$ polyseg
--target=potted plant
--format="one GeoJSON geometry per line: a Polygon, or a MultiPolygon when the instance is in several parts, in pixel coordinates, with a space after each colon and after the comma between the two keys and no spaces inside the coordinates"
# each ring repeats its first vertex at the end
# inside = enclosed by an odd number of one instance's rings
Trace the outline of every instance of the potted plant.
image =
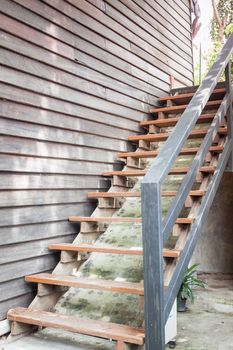
{"type": "Polygon", "coordinates": [[[185,275],[178,293],[177,300],[178,306],[178,311],[183,312],[187,310],[186,302],[188,298],[193,304],[194,300],[194,293],[193,288],[197,286],[200,287],[205,288],[206,283],[202,280],[197,277],[197,268],[200,264],[193,264],[193,265],[189,267],[186,271],[185,275]]]}

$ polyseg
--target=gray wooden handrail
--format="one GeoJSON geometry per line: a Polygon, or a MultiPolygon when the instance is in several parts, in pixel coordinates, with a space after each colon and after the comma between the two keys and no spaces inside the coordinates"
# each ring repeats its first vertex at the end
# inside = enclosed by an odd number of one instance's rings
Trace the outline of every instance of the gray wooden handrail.
{"type": "Polygon", "coordinates": [[[144,278],[144,298],[146,345],[146,350],[163,350],[165,346],[165,332],[164,327],[177,294],[201,229],[215,194],[228,160],[233,169],[233,154],[232,150],[233,144],[232,109],[232,96],[230,58],[233,51],[233,33],[224,46],[212,67],[193,97],[158,155],[142,181],[141,189],[142,201],[142,223],[144,278]],[[197,218],[191,227],[189,235],[176,267],[165,295],[164,296],[163,249],[174,224],[181,211],[190,190],[195,180],[198,170],[202,164],[225,115],[227,115],[227,141],[220,156],[216,170],[200,206],[197,218]],[[164,221],[162,219],[161,186],[169,171],[179,154],[203,110],[224,70],[226,78],[226,94],[197,153],[168,211],[164,221]]]}
{"type": "Polygon", "coordinates": [[[182,183],[172,203],[164,220],[163,225],[162,232],[164,244],[165,244],[176,220],[182,209],[189,192],[190,191],[199,169],[203,163],[209,148],[211,145],[225,116],[227,111],[227,107],[230,103],[231,97],[227,94],[224,99],[219,108],[203,141],[194,159],[193,160],[189,170],[182,183]]]}
{"type": "Polygon", "coordinates": [[[200,230],[205,220],[215,195],[224,170],[230,154],[232,150],[233,145],[232,140],[228,140],[224,147],[224,151],[220,159],[215,172],[208,189],[203,199],[199,210],[199,214],[194,223],[189,234],[188,240],[182,252],[182,256],[177,263],[176,270],[172,277],[168,290],[165,296],[165,302],[164,309],[165,313],[164,318],[167,319],[177,295],[181,284],[183,279],[184,274],[193,252],[201,231],[200,230]]]}
{"type": "Polygon", "coordinates": [[[164,145],[159,154],[155,159],[152,165],[142,181],[143,184],[148,183],[154,183],[161,184],[164,179],[168,174],[171,167],[176,159],[189,135],[197,121],[197,120],[210,97],[221,75],[229,62],[233,49],[233,33],[224,46],[215,62],[188,105],[186,109],[180,118],[174,130],[164,145]]]}

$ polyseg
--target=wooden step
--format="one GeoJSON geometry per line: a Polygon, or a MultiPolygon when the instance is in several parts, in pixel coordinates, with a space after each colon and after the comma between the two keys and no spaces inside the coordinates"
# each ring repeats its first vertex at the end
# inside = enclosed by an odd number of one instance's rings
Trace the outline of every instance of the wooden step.
{"type": "Polygon", "coordinates": [[[74,287],[86,289],[91,289],[107,291],[140,295],[144,295],[144,291],[143,284],[139,283],[121,282],[117,281],[97,279],[78,277],[74,276],[62,275],[51,274],[45,273],[30,275],[25,277],[25,280],[28,282],[59,286],[74,287]]]}
{"type": "MultiPolygon", "coordinates": [[[[170,136],[172,132],[168,133],[153,133],[144,135],[137,135],[129,136],[128,139],[130,141],[138,141],[143,140],[148,142],[161,141],[165,141],[170,136]]],[[[203,137],[208,133],[208,129],[206,130],[195,130],[191,132],[188,138],[188,139],[199,138],[203,137]]],[[[227,135],[227,128],[223,127],[225,128],[219,128],[218,133],[221,135],[227,135]]]]}
{"type": "MultiPolygon", "coordinates": [[[[129,217],[88,217],[74,216],[70,216],[69,219],[70,222],[103,222],[117,223],[124,222],[137,223],[141,223],[143,219],[139,218],[129,217]]],[[[177,218],[176,223],[179,224],[192,224],[193,220],[193,218],[177,218]]]]}
{"type": "Polygon", "coordinates": [[[70,222],[109,222],[128,222],[137,223],[141,222],[141,218],[127,217],[90,217],[74,216],[70,216],[69,219],[70,222]]]}
{"type": "MultiPolygon", "coordinates": [[[[152,120],[148,120],[140,122],[140,125],[144,127],[146,126],[153,125],[157,126],[158,127],[167,127],[176,125],[176,124],[180,119],[180,117],[177,117],[173,118],[167,118],[152,120]]],[[[213,113],[211,114],[205,114],[201,115],[197,121],[197,123],[206,123],[212,121],[215,116],[215,114],[213,113]]]]}
{"type": "Polygon", "coordinates": [[[88,192],[87,197],[92,199],[105,198],[116,198],[133,197],[140,197],[142,193],[138,192],[126,191],[128,192],[88,192]]]}
{"type": "MultiPolygon", "coordinates": [[[[102,175],[108,177],[117,176],[136,177],[145,176],[148,170],[132,170],[134,171],[128,170],[122,171],[112,171],[103,173],[102,175]]],[[[169,175],[181,174],[185,174],[189,171],[189,167],[178,167],[170,169],[169,175]]],[[[215,167],[211,166],[204,166],[200,168],[199,171],[205,173],[212,173],[215,171],[215,167]]]]}
{"type": "MultiPolygon", "coordinates": [[[[52,244],[48,246],[49,250],[67,251],[78,252],[82,252],[89,253],[93,252],[98,253],[114,254],[127,255],[143,255],[143,251],[141,247],[131,247],[133,248],[117,247],[100,246],[89,244],[78,244],[78,245],[66,243],[62,243],[60,244],[52,244]]],[[[167,248],[163,249],[163,256],[166,257],[177,258],[180,254],[180,250],[166,249],[167,248]]]]}
{"type": "MultiPolygon", "coordinates": [[[[158,99],[161,101],[171,101],[178,102],[180,100],[187,99],[191,99],[194,95],[197,92],[193,92],[189,93],[186,93],[182,94],[172,95],[161,97],[158,99]]],[[[220,88],[216,89],[212,92],[211,97],[213,97],[213,95],[224,94],[226,90],[224,89],[226,88],[220,88]]]]}
{"type": "Polygon", "coordinates": [[[142,345],[144,341],[144,333],[143,329],[134,328],[126,325],[114,324],[114,323],[99,321],[88,319],[80,318],[76,316],[67,316],[55,313],[39,310],[28,308],[28,309],[20,307],[8,311],[8,320],[25,324],[35,325],[39,327],[45,327],[56,328],[66,330],[75,333],[83,334],[98,337],[135,344],[142,345]]]}
{"type": "MultiPolygon", "coordinates": [[[[156,113],[161,112],[169,114],[174,114],[182,112],[187,108],[188,104],[184,104],[186,105],[170,106],[168,107],[154,108],[150,110],[150,113],[156,113]]],[[[219,107],[219,106],[222,102],[222,100],[214,100],[216,101],[211,101],[207,102],[204,108],[204,110],[211,109],[215,109],[219,107]]]]}
{"type": "MultiPolygon", "coordinates": [[[[144,151],[126,152],[121,152],[116,155],[120,158],[125,158],[129,157],[136,158],[147,158],[156,157],[159,153],[159,151],[154,150],[152,151],[144,151]]],[[[192,148],[183,148],[181,152],[180,151],[180,155],[184,155],[193,154],[197,153],[199,151],[199,147],[196,147],[192,148]]],[[[222,152],[224,148],[221,146],[212,146],[209,148],[209,152],[214,152],[218,153],[222,152]]]]}
{"type": "MultiPolygon", "coordinates": [[[[141,192],[135,192],[129,191],[127,192],[89,192],[88,194],[88,198],[96,199],[101,198],[115,198],[134,197],[141,197],[141,192]]],[[[177,192],[175,191],[162,191],[162,193],[161,193],[163,197],[171,197],[176,196],[177,192]]],[[[203,196],[205,193],[205,191],[199,190],[193,190],[195,191],[190,191],[189,196],[203,196]]]]}

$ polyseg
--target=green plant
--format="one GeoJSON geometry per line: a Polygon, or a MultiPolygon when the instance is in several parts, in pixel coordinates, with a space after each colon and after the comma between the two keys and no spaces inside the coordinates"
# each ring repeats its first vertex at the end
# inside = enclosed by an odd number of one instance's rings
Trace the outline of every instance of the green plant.
{"type": "MultiPolygon", "coordinates": [[[[212,4],[213,13],[213,17],[211,23],[211,27],[210,34],[213,44],[210,50],[205,54],[203,58],[206,63],[205,65],[206,67],[205,71],[200,77],[200,69],[199,65],[195,63],[194,72],[194,80],[195,84],[199,85],[205,77],[212,65],[215,61],[223,45],[226,41],[229,36],[233,33],[233,0],[211,0],[212,4]]],[[[231,76],[233,81],[233,56],[232,54],[231,63],[231,76]]],[[[220,78],[220,81],[225,81],[225,77],[224,72],[220,78]]]]}
{"type": "Polygon", "coordinates": [[[194,264],[188,268],[186,272],[178,294],[178,300],[185,299],[190,299],[193,304],[194,300],[194,295],[193,288],[197,286],[200,287],[205,288],[206,284],[205,282],[197,277],[197,267],[200,265],[198,264],[194,264]]]}
{"type": "Polygon", "coordinates": [[[227,36],[226,29],[228,26],[232,24],[233,20],[233,0],[212,0],[213,16],[213,18],[211,22],[211,31],[210,33],[213,41],[216,42],[223,43],[226,36],[227,36]]]}

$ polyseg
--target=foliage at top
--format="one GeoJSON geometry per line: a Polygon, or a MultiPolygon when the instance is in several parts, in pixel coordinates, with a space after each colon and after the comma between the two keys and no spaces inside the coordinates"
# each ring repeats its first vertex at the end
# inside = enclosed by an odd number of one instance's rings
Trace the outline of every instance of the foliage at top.
{"type": "Polygon", "coordinates": [[[211,32],[210,32],[213,42],[218,42],[223,43],[224,40],[226,35],[226,28],[230,25],[232,25],[233,19],[233,0],[219,0],[217,3],[216,0],[212,0],[212,4],[214,15],[211,25],[211,32]]]}
{"type": "MultiPolygon", "coordinates": [[[[219,53],[223,45],[226,40],[233,32],[233,0],[212,0],[212,6],[214,15],[211,24],[211,30],[210,32],[213,43],[213,47],[208,53],[205,59],[207,63],[206,66],[206,72],[207,74],[213,64],[216,60],[219,53]]],[[[219,81],[224,81],[225,79],[224,72],[219,81]]],[[[231,64],[231,68],[232,78],[233,80],[233,64],[231,64]]],[[[206,75],[205,73],[202,79],[206,75]]]]}
{"type": "MultiPolygon", "coordinates": [[[[217,41],[216,40],[213,44],[213,47],[205,58],[207,62],[207,66],[206,64],[207,69],[206,73],[208,73],[209,70],[213,64],[216,60],[219,53],[220,52],[223,45],[221,42],[217,41]]],[[[233,32],[233,23],[231,23],[225,28],[224,33],[224,35],[227,39],[233,32]]],[[[231,57],[231,71],[232,81],[233,79],[233,61],[231,57]]],[[[220,80],[222,81],[226,80],[225,79],[224,72],[220,80]]]]}

